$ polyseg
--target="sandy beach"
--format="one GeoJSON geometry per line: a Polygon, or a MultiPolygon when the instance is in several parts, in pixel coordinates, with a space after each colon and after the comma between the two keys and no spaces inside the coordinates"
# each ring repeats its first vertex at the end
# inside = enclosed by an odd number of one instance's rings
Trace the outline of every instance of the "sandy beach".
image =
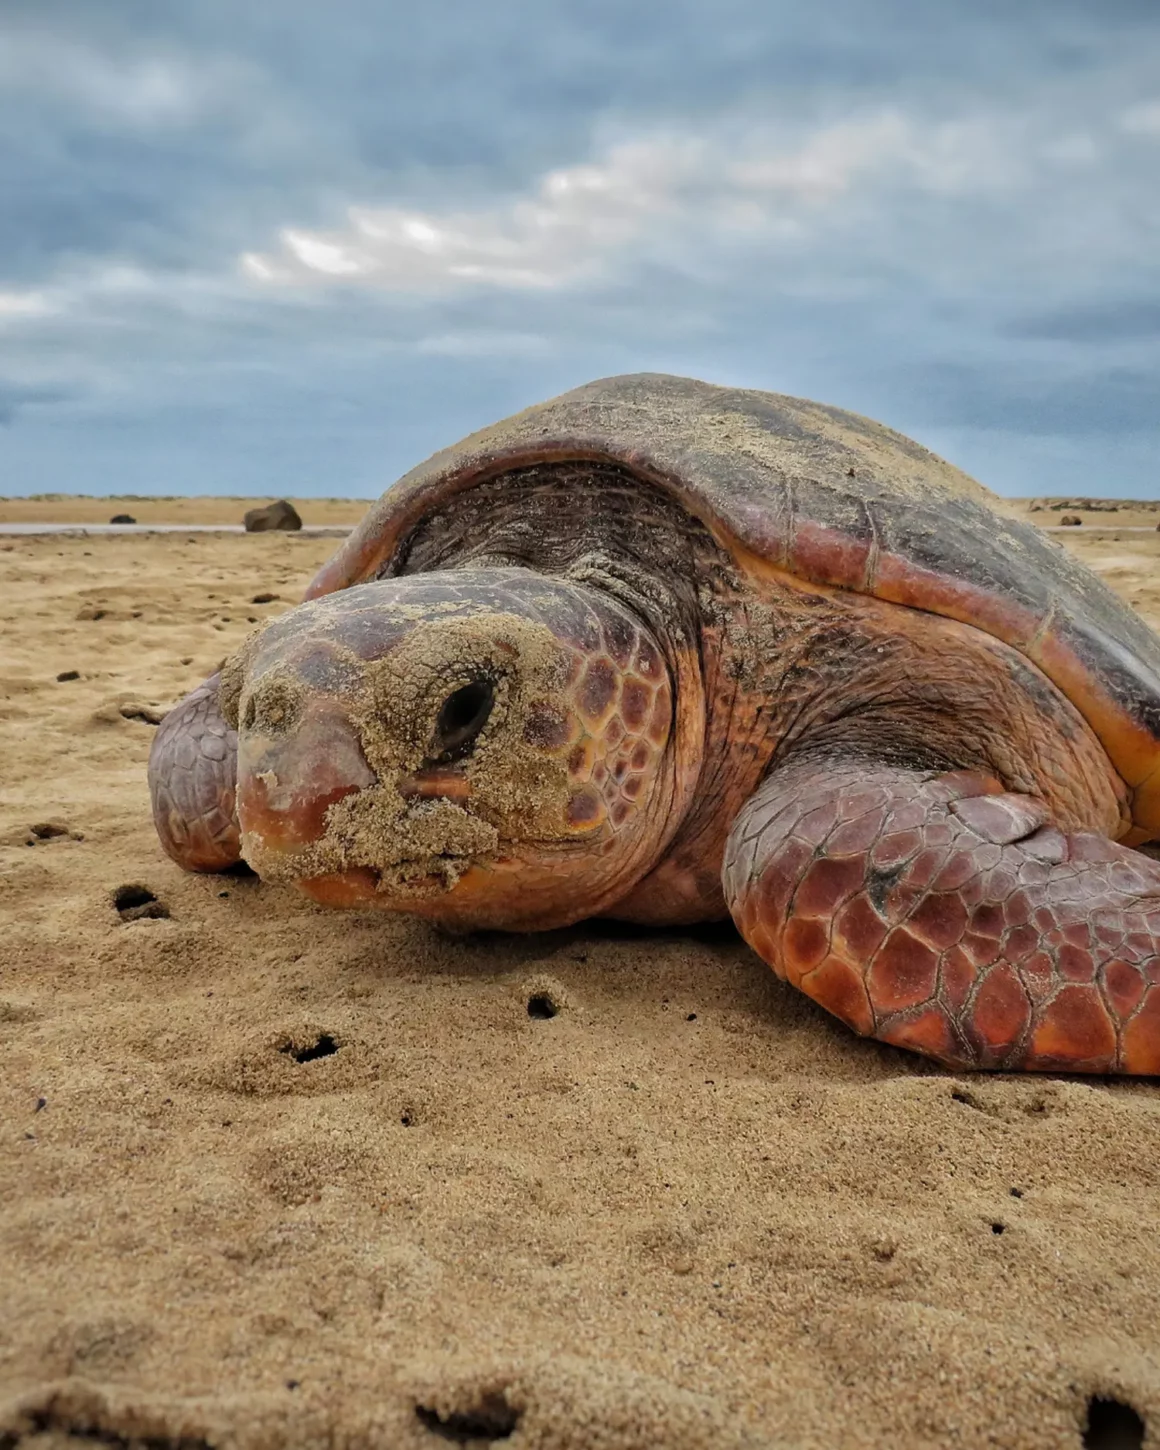
{"type": "MultiPolygon", "coordinates": [[[[650,933],[604,923],[540,936],[449,939],[402,917],[331,914],[256,878],[187,876],[162,854],[151,825],[144,767],[156,721],[254,627],[294,603],[335,540],[287,535],[0,537],[0,1450],[147,1443],[149,1450],[318,1446],[418,1450],[451,1443],[559,1450],[720,1447],[1080,1447],[1093,1396],[1130,1404],[1160,1442],[1160,1083],[1101,1079],[950,1075],[908,1054],[858,1039],[775,978],[728,927],[650,933]]],[[[1058,537],[1160,629],[1160,541],[1154,509],[1125,506],[1058,537]]],[[[80,500],[0,500],[0,521],[238,523],[250,499],[80,500]]],[[[298,505],[308,524],[355,523],[366,503],[319,500],[298,505]]]]}

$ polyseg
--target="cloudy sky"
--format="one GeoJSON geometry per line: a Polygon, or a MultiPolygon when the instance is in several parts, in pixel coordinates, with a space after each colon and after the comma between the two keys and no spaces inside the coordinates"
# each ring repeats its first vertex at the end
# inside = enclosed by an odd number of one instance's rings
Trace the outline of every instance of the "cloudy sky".
{"type": "Polygon", "coordinates": [[[0,6],[0,494],[34,491],[373,495],[416,461],[475,427],[598,375],[655,369],[813,397],[875,416],[913,435],[1003,492],[1160,496],[1160,5],[1152,0],[404,0],[6,0],[0,6]]]}

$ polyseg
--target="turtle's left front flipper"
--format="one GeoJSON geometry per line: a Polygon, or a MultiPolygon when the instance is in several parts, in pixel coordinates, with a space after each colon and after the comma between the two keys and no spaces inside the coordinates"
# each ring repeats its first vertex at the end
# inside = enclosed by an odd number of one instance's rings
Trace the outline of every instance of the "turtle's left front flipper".
{"type": "Polygon", "coordinates": [[[977,773],[918,771],[880,763],[819,758],[793,760],[775,771],[741,811],[729,837],[722,874],[726,898],[743,937],[780,975],[863,1034],[924,1053],[951,1067],[1160,1074],[1160,864],[1095,833],[1064,834],[1053,826],[1042,801],[1006,792],[997,780],[977,773]]]}
{"type": "Polygon", "coordinates": [[[222,872],[241,862],[240,835],[235,806],[237,734],[221,715],[218,705],[219,674],[212,675],[165,716],[157,731],[150,754],[148,774],[154,821],[165,852],[185,869],[204,872],[222,872]]]}

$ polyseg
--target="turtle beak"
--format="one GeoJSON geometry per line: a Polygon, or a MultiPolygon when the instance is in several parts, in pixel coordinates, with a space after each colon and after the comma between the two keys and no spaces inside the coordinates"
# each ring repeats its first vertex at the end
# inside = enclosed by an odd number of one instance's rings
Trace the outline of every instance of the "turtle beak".
{"type": "Polygon", "coordinates": [[[469,781],[463,771],[453,766],[432,766],[402,777],[397,781],[397,789],[404,800],[421,799],[446,799],[461,805],[467,801],[470,795],[469,781]]]}
{"type": "Polygon", "coordinates": [[[248,730],[239,733],[237,807],[242,832],[243,854],[270,865],[272,857],[291,855],[319,840],[325,833],[327,812],[338,801],[377,782],[350,722],[336,704],[315,700],[289,733],[277,734],[248,730]]]}

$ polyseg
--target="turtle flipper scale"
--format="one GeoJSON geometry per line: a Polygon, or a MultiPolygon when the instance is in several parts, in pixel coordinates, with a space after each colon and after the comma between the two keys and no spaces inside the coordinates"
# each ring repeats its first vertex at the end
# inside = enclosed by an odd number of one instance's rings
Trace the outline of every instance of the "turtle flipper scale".
{"type": "Polygon", "coordinates": [[[218,705],[219,674],[212,675],[167,714],[158,728],[150,754],[148,773],[154,820],[161,843],[167,854],[185,869],[204,872],[223,872],[242,860],[235,804],[237,735],[221,715],[218,705]]]}
{"type": "Polygon", "coordinates": [[[1160,1074],[1160,864],[1094,833],[1064,834],[1052,825],[1042,801],[1009,793],[992,777],[965,771],[942,774],[862,761],[813,758],[790,762],[773,773],[741,810],[729,837],[722,874],[726,898],[742,935],[776,972],[862,1034],[923,1053],[952,1068],[1160,1074]]]}

